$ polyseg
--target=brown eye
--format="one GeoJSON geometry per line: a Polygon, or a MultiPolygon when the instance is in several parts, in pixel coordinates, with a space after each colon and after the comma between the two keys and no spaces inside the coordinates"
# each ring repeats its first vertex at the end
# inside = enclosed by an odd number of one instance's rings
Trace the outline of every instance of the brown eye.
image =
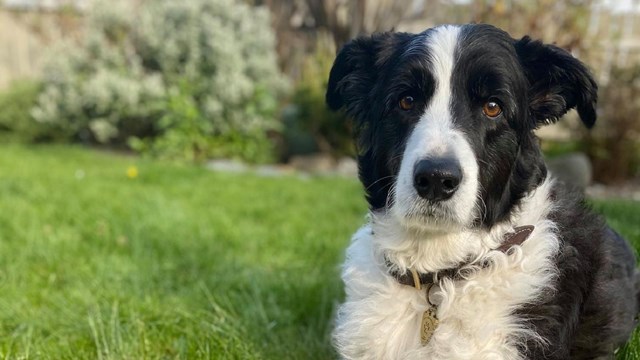
{"type": "Polygon", "coordinates": [[[493,101],[489,101],[484,104],[482,110],[484,114],[485,115],[490,118],[494,118],[498,116],[502,113],[502,110],[500,106],[497,102],[493,101]]]}
{"type": "Polygon", "coordinates": [[[399,105],[401,109],[407,111],[413,109],[415,105],[415,99],[411,96],[405,96],[399,101],[399,105]]]}

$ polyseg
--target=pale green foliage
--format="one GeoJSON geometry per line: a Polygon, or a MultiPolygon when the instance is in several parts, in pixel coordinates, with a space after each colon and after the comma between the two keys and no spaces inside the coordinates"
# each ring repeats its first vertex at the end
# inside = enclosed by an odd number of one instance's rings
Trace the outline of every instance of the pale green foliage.
{"type": "Polygon", "coordinates": [[[22,141],[30,141],[39,140],[41,132],[40,126],[35,126],[27,110],[34,105],[37,100],[41,87],[39,83],[30,81],[20,81],[12,84],[8,90],[0,92],[0,140],[4,142],[13,140],[22,141]]]}
{"type": "Polygon", "coordinates": [[[270,143],[266,140],[267,132],[280,129],[275,114],[279,97],[287,86],[276,65],[274,36],[269,26],[268,9],[251,7],[238,0],[148,0],[137,8],[128,1],[99,1],[89,15],[87,32],[79,48],[67,44],[55,53],[45,70],[45,88],[32,114],[36,121],[56,126],[60,133],[83,140],[102,143],[129,144],[138,149],[163,155],[194,158],[213,156],[237,156],[256,161],[268,160],[270,143]],[[242,149],[260,143],[262,147],[254,157],[242,149]],[[246,145],[227,144],[224,139],[235,139],[246,145]]]}

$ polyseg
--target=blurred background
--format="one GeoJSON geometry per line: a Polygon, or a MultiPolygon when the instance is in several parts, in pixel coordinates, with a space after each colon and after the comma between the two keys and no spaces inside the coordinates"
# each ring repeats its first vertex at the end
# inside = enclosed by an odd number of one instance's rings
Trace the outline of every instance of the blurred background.
{"type": "MultiPolygon", "coordinates": [[[[363,222],[367,207],[356,173],[349,121],[341,114],[327,111],[324,101],[325,86],[337,49],[354,36],[389,30],[418,32],[440,23],[488,22],[518,37],[528,34],[570,50],[591,68],[600,85],[599,118],[593,131],[586,131],[573,114],[539,132],[548,163],[557,176],[587,191],[589,202],[610,224],[640,250],[640,0],[461,0],[455,1],[409,0],[0,0],[0,359],[335,359],[330,337],[336,306],[344,296],[338,269],[350,237],[363,222]]],[[[640,360],[640,331],[636,331],[629,346],[617,352],[617,360],[640,360]]]]}
{"type": "Polygon", "coordinates": [[[325,109],[323,97],[329,69],[338,48],[356,35],[389,30],[418,32],[440,23],[490,22],[518,37],[528,34],[569,50],[590,66],[600,85],[599,118],[595,131],[587,132],[572,117],[540,132],[549,158],[561,155],[557,169],[569,168],[568,178],[576,179],[580,187],[592,182],[617,185],[617,190],[637,184],[640,163],[640,0],[545,0],[535,3],[515,0],[403,1],[381,0],[193,0],[181,2],[138,0],[101,2],[86,0],[1,0],[0,11],[0,135],[8,140],[33,143],[68,142],[139,152],[150,156],[202,162],[221,158],[212,165],[235,169],[241,163],[289,164],[288,168],[319,172],[336,171],[351,175],[355,172],[348,120],[325,109]]]}

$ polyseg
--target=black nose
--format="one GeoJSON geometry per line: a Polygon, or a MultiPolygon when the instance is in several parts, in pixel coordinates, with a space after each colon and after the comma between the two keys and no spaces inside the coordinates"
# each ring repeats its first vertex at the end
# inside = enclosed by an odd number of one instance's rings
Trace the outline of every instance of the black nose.
{"type": "Polygon", "coordinates": [[[434,202],[448,199],[455,193],[462,179],[462,173],[458,162],[452,159],[426,159],[418,161],[414,168],[414,186],[420,197],[434,202]]]}

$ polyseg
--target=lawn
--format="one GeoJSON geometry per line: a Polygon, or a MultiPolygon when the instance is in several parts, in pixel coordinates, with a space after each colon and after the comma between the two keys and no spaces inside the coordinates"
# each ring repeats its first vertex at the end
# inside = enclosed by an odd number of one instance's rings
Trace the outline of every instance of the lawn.
{"type": "MultiPolygon", "coordinates": [[[[218,174],[198,167],[164,163],[71,147],[39,147],[1,146],[0,151],[0,358],[21,359],[185,359],[204,358],[227,359],[327,359],[335,357],[329,345],[330,318],[342,294],[337,267],[351,233],[362,223],[366,207],[358,182],[344,179],[265,178],[240,174],[218,174]],[[138,169],[137,177],[126,176],[130,165],[138,169]]],[[[640,245],[639,203],[609,201],[596,203],[597,208],[606,213],[616,228],[640,245]]],[[[637,350],[629,349],[623,359],[639,359],[637,350]]]]}

